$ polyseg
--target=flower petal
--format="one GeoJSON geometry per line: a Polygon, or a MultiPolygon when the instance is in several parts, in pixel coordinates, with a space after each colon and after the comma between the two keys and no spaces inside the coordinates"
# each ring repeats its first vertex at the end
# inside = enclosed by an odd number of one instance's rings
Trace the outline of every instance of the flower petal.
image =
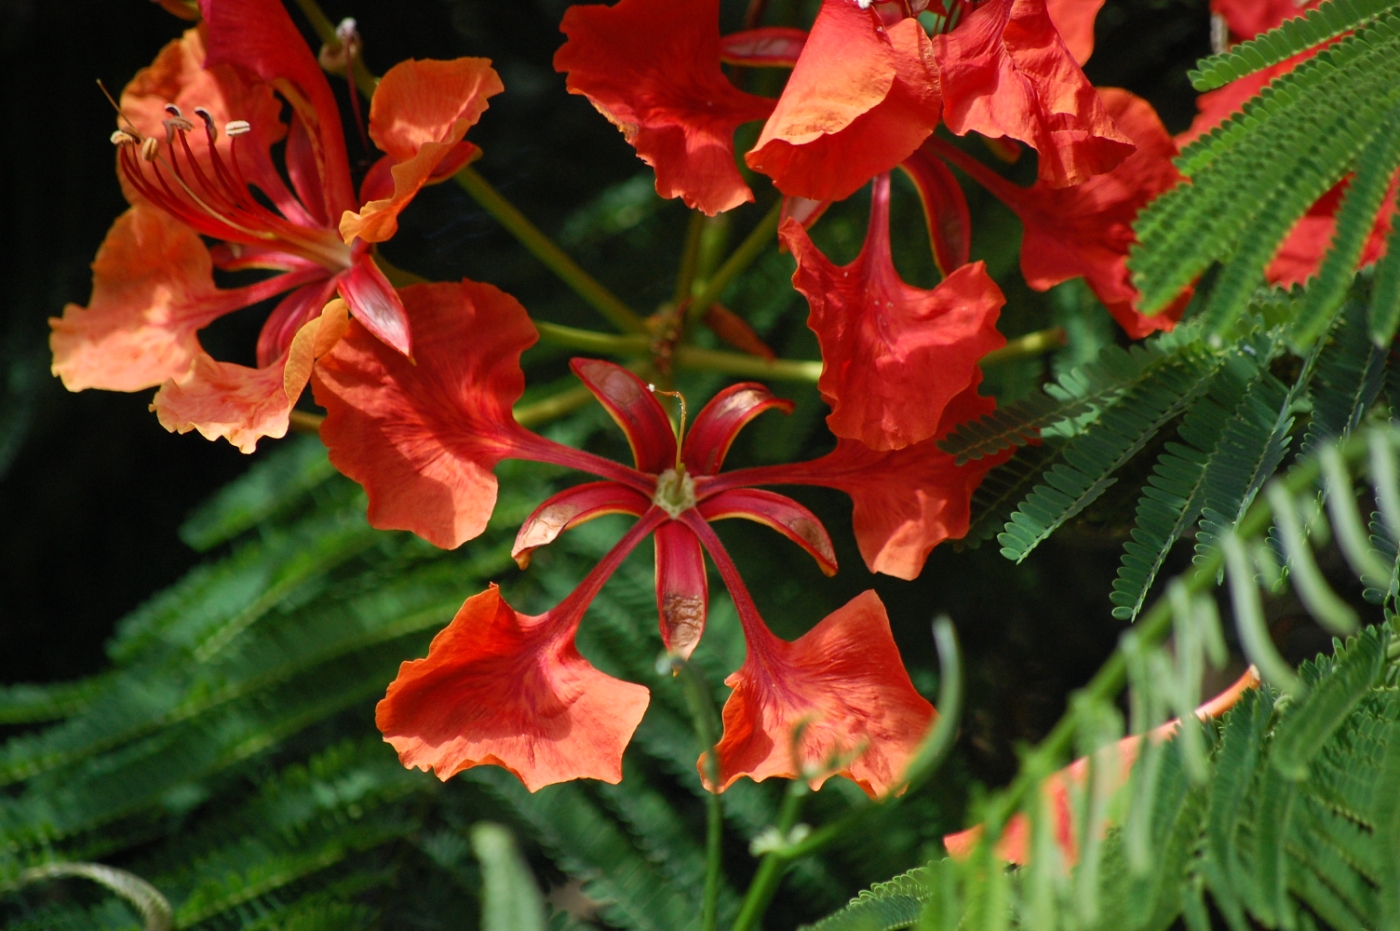
{"type": "Polygon", "coordinates": [[[837,560],[829,535],[817,516],[791,498],[761,489],[738,488],[725,491],[700,501],[697,508],[706,521],[712,521],[729,518],[743,518],[769,526],[799,545],[815,559],[824,575],[833,576],[837,570],[837,560]]]}
{"type": "Polygon", "coordinates": [[[854,598],[792,644],[770,636],[756,644],[752,631],[745,665],[725,681],[734,689],[723,709],[724,736],[716,748],[721,791],[743,775],[758,781],[771,777],[799,778],[815,770],[814,789],[828,777],[825,765],[835,757],[848,760],[834,773],[851,779],[873,798],[896,787],[911,756],[936,715],[932,705],[915,691],[902,663],[883,604],[872,590],[854,598]]]}
{"type": "Polygon", "coordinates": [[[694,533],[683,524],[672,520],[662,524],[654,531],[656,590],[661,637],[669,653],[682,659],[688,659],[699,641],[704,630],[708,605],[708,583],[702,548],[694,533]]]}
{"type": "Polygon", "coordinates": [[[184,377],[167,381],[156,395],[151,406],[165,429],[183,434],[195,428],[207,439],[225,438],[245,453],[253,452],[260,437],[280,438],[287,433],[290,412],[308,381],[316,355],[329,351],[345,331],[347,319],[343,302],[333,301],[323,312],[302,326],[284,354],[270,364],[256,369],[230,363],[218,362],[201,351],[184,377]]]}
{"type": "Polygon", "coordinates": [[[531,436],[514,422],[510,407],[524,391],[524,377],[519,365],[520,353],[538,338],[523,307],[513,298],[490,285],[467,282],[410,286],[399,292],[420,341],[416,364],[371,335],[359,321],[352,322],[344,340],[318,364],[312,381],[316,399],[328,412],[320,433],[335,467],[367,489],[370,522],[378,528],[411,530],[435,544],[450,549],[481,533],[494,507],[497,484],[491,468],[529,442],[531,436]]]}
{"type": "Polygon", "coordinates": [[[720,41],[720,57],[722,62],[733,65],[753,67],[793,67],[799,58],[807,38],[807,31],[788,27],[761,27],[723,36],[720,41]]]}
{"type": "Polygon", "coordinates": [[[923,207],[932,253],[939,270],[945,277],[968,263],[970,259],[971,231],[970,211],[963,190],[949,168],[924,145],[899,165],[913,182],[923,207]]]}
{"type": "Polygon", "coordinates": [[[376,710],[376,723],[405,766],[434,770],[441,780],[480,764],[498,765],[516,774],[530,791],[555,783],[583,777],[619,783],[623,752],[648,705],[647,688],[618,680],[598,671],[578,654],[573,636],[584,607],[569,602],[537,618],[521,615],[504,602],[494,582],[488,590],[467,600],[448,627],[435,637],[426,658],[404,663],[376,710]]]}
{"type": "MultiPolygon", "coordinates": [[[[1096,18],[1105,0],[1046,0],[1046,11],[1067,49],[1081,67],[1091,56],[1094,49],[1095,34],[1094,29],[1096,18]]],[[[1278,0],[1291,4],[1294,0],[1278,0]]]]}
{"type": "Polygon", "coordinates": [[[745,155],[749,167],[769,175],[784,194],[818,200],[838,200],[849,196],[871,178],[901,163],[937,126],[942,108],[930,41],[916,19],[905,19],[885,29],[877,12],[846,0],[824,0],[801,56],[774,111],[753,150],[745,155]]]}
{"type": "Polygon", "coordinates": [[[1141,338],[1156,330],[1172,330],[1191,295],[1189,290],[1165,311],[1149,317],[1136,311],[1139,296],[1126,265],[1128,251],[1136,240],[1131,225],[1140,209],[1154,197],[1176,185],[1182,177],[1172,162],[1179,152],[1149,102],[1116,87],[1098,89],[1107,112],[1138,148],[1113,170],[1072,187],[1056,187],[1042,180],[1027,189],[1014,185],[951,145],[936,141],[931,147],[960,166],[1016,212],[1024,226],[1021,250],[1021,268],[1028,285],[1042,292],[1068,279],[1081,276],[1131,338],[1141,338]]]}
{"type": "Polygon", "coordinates": [[[408,318],[400,295],[380,270],[369,253],[361,249],[350,269],[339,277],[339,289],[357,320],[378,339],[407,357],[412,358],[413,341],[408,318]]]}
{"type": "Polygon", "coordinates": [[[656,474],[674,467],[676,458],[676,439],[674,429],[669,418],[649,386],[629,370],[608,361],[576,358],[569,363],[574,373],[594,395],[623,430],[633,453],[637,469],[642,472],[656,474]]]}
{"type": "Polygon", "coordinates": [[[618,127],[642,159],[656,170],[656,191],[664,198],[681,197],[687,205],[712,215],[755,199],[734,164],[733,133],[741,123],[765,118],[772,110],[773,101],[741,92],[727,81],[720,67],[719,0],[622,0],[614,6],[578,5],[566,9],[561,28],[569,38],[553,58],[556,71],[568,72],[568,91],[587,96],[597,109],[618,127]]]}
{"type": "Polygon", "coordinates": [[[1061,39],[1046,9],[1046,0],[986,0],[950,32],[934,39],[945,101],[944,121],[957,136],[975,131],[994,139],[1005,135],[1031,145],[1039,153],[1038,178],[1056,187],[1078,184],[1114,168],[1134,151],[1131,141],[1115,127],[1094,90],[1061,39]]]}
{"type": "Polygon", "coordinates": [[[695,475],[711,475],[718,472],[736,436],[747,424],[764,411],[776,409],[786,414],[791,413],[795,406],[792,401],[774,397],[765,386],[751,381],[730,386],[714,396],[695,418],[686,435],[682,450],[682,458],[688,470],[695,475]]]}
{"type": "Polygon", "coordinates": [[[392,159],[392,194],[366,203],[359,212],[346,212],[339,221],[340,234],[348,244],[357,237],[366,242],[382,242],[392,237],[397,230],[397,215],[426,183],[433,179],[440,164],[453,153],[487,108],[487,98],[501,92],[504,86],[486,58],[461,58],[450,61],[405,61],[394,66],[382,77],[371,102],[369,131],[374,143],[392,159]]]}
{"type": "Polygon", "coordinates": [[[317,62],[280,0],[199,0],[206,27],[208,53],[204,66],[232,65],[244,69],[278,88],[304,124],[326,218],[333,218],[356,206],[352,187],[338,105],[317,62]]]}
{"type": "Polygon", "coordinates": [[[274,277],[245,288],[218,290],[213,284],[211,254],[196,233],[158,208],[139,203],[121,215],[108,233],[93,263],[93,291],[88,307],[67,304],[63,317],[50,319],[54,372],[72,392],[91,387],[132,392],[183,376],[201,351],[196,331],[222,315],[326,275],[317,267],[274,277]]]}
{"type": "Polygon", "coordinates": [[[528,566],[533,550],[551,542],[568,529],[607,514],[625,513],[640,517],[652,506],[651,501],[635,490],[614,482],[605,481],[587,483],[567,489],[552,496],[536,508],[520,527],[511,554],[522,569],[528,566]]]}
{"type": "Polygon", "coordinates": [[[818,337],[824,365],[817,387],[832,409],[827,426],[839,437],[858,440],[874,449],[899,449],[922,441],[936,433],[946,405],[978,378],[978,362],[987,352],[1006,344],[995,325],[1004,297],[980,262],[959,268],[930,292],[907,285],[899,277],[892,260],[889,235],[889,180],[887,174],[875,180],[870,221],[863,250],[852,264],[837,268],[821,254],[798,222],[789,221],[779,230],[797,262],[792,284],[809,300],[809,326],[818,337]]]}

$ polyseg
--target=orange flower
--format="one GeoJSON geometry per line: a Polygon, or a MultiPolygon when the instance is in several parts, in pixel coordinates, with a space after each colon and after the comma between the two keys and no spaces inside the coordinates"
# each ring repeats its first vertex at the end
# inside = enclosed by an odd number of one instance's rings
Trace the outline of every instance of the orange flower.
{"type": "Polygon", "coordinates": [[[119,177],[131,207],[111,228],[93,265],[93,294],[88,306],[67,305],[62,318],[52,320],[53,370],[71,391],[92,388],[132,391],[160,385],[152,406],[167,429],[224,437],[247,453],[261,436],[284,436],[292,407],[305,386],[315,353],[332,345],[345,308],[384,342],[405,354],[412,353],[411,333],[398,295],[371,258],[371,245],[394,234],[397,215],[421,186],[455,171],[476,150],[461,138],[502,86],[485,59],[401,63],[384,76],[372,103],[370,133],[386,155],[371,170],[357,198],[353,189],[336,101],[321,70],[278,0],[202,0],[205,25],[170,43],[123,91],[116,143],[119,177]],[[214,360],[202,349],[197,332],[220,316],[283,295],[261,330],[255,368],[214,360]],[[265,270],[276,273],[254,285],[216,288],[213,271],[265,270]],[[337,292],[344,299],[337,316],[323,318],[323,309],[337,292]],[[285,176],[272,159],[271,148],[285,141],[285,176]],[[290,124],[280,121],[283,104],[290,105],[290,124]]]}

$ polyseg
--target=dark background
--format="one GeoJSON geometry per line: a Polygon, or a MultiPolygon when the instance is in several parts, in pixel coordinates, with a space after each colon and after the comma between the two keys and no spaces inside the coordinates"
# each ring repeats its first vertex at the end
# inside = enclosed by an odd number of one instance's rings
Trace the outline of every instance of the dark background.
{"type": "MultiPolygon", "coordinates": [[[[187,25],[146,0],[0,0],[0,51],[4,113],[5,240],[0,359],[0,683],[71,678],[101,669],[103,641],[118,618],[199,561],[175,534],[191,508],[247,467],[249,459],[224,443],[167,434],[147,410],[151,392],[70,394],[48,373],[47,318],[89,297],[88,264],[110,223],[123,208],[108,141],[114,114],[94,83],[100,78],[114,93],[187,25]]],[[[568,96],[550,64],[565,0],[338,0],[324,4],[332,20],[354,14],[366,43],[365,60],[379,74],[402,57],[492,57],[507,86],[470,137],[486,149],[480,169],[548,232],[605,187],[635,176],[642,167],[616,131],[581,98],[568,96]]],[[[1118,631],[1107,602],[1122,536],[1079,532],[1060,537],[1015,571],[988,546],[970,555],[946,547],[936,553],[922,587],[893,598],[935,597],[957,617],[973,663],[970,738],[992,777],[1011,771],[1011,742],[1036,736],[1057,717],[1066,691],[1086,679],[1112,645],[1118,631]]],[[[1183,130],[1195,110],[1184,70],[1209,51],[1205,0],[1111,0],[1099,19],[1098,48],[1087,70],[1095,83],[1125,86],[1151,99],[1172,131],[1183,130]]],[[[444,278],[461,273],[492,280],[538,311],[562,301],[560,288],[454,187],[445,184],[417,203],[388,253],[403,265],[444,278]]],[[[670,282],[596,248],[584,263],[624,297],[646,307],[670,282]]],[[[205,342],[220,359],[249,354],[258,315],[246,313],[210,329],[205,342]]],[[[366,157],[351,133],[351,159],[366,157]]]]}

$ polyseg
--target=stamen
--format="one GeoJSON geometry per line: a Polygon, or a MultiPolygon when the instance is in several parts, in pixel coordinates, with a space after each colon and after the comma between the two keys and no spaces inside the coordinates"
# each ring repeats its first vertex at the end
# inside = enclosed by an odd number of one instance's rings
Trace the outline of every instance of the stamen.
{"type": "Polygon", "coordinates": [[[159,152],[159,141],[153,137],[148,137],[141,142],[141,157],[148,162],[153,162],[158,158],[159,152]]]}
{"type": "Polygon", "coordinates": [[[681,458],[681,449],[685,435],[687,415],[686,403],[683,395],[678,391],[659,391],[653,383],[647,383],[648,390],[655,394],[674,397],[678,400],[680,410],[679,423],[677,434],[675,471],[684,474],[684,468],[681,458]]]}
{"type": "Polygon", "coordinates": [[[251,131],[251,126],[249,122],[244,120],[234,120],[226,124],[224,128],[225,134],[230,137],[240,136],[251,131]]]}
{"type": "Polygon", "coordinates": [[[184,119],[183,114],[179,107],[172,103],[167,103],[164,108],[171,116],[180,119],[184,119]]]}
{"type": "Polygon", "coordinates": [[[206,126],[206,130],[211,148],[217,140],[217,130],[212,116],[206,108],[200,107],[194,109],[195,114],[200,117],[206,126]]]}
{"type": "Polygon", "coordinates": [[[120,129],[113,132],[110,138],[112,144],[119,147],[129,145],[139,145],[143,141],[130,130],[120,129]]]}

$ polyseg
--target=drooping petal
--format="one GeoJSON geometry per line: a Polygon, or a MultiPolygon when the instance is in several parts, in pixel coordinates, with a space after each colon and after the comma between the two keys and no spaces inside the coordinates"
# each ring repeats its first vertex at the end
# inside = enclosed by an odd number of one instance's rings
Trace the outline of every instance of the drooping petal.
{"type": "Polygon", "coordinates": [[[633,453],[637,469],[642,472],[656,474],[675,466],[676,438],[670,419],[649,386],[629,370],[608,361],[577,358],[570,361],[575,374],[594,395],[623,430],[633,453]]]}
{"type": "Polygon", "coordinates": [[[200,8],[207,27],[207,67],[229,64],[240,67],[271,84],[287,99],[306,129],[308,149],[325,214],[320,220],[334,222],[343,212],[356,206],[337,103],[324,74],[280,0],[200,0],[200,8]]]}
{"type": "Polygon", "coordinates": [[[467,282],[409,286],[399,292],[419,340],[416,364],[374,337],[356,320],[342,342],[318,365],[312,382],[317,402],[328,410],[320,433],[335,467],[364,486],[369,497],[369,521],[378,528],[411,530],[435,544],[450,549],[481,533],[494,507],[497,483],[491,468],[529,443],[532,436],[516,424],[510,410],[525,388],[519,355],[538,338],[523,307],[513,298],[488,284],[467,282]]]}
{"type": "Polygon", "coordinates": [[[358,213],[348,212],[338,220],[343,241],[383,242],[395,235],[399,213],[436,172],[442,162],[452,155],[470,127],[474,126],[488,106],[488,98],[502,91],[504,86],[486,58],[461,58],[450,61],[405,61],[394,66],[382,78],[371,101],[369,135],[392,161],[392,193],[364,204],[358,213]]]}
{"type": "Polygon", "coordinates": [[[1099,88],[1106,110],[1138,148],[1112,171],[1072,187],[1058,188],[1042,180],[1028,189],[1014,185],[955,147],[937,140],[930,147],[965,170],[1017,213],[1024,226],[1020,264],[1027,283],[1040,292],[1080,275],[1130,336],[1139,339],[1156,330],[1171,330],[1190,297],[1189,289],[1164,311],[1149,317],[1136,311],[1139,296],[1126,265],[1128,250],[1136,240],[1131,225],[1142,206],[1180,181],[1181,175],[1171,162],[1179,152],[1149,102],[1117,88],[1099,88]]]}
{"type": "Polygon", "coordinates": [[[641,158],[655,169],[657,193],[666,198],[681,197],[687,205],[712,215],[755,199],[734,164],[733,133],[741,123],[768,117],[775,102],[738,91],[720,69],[719,0],[623,0],[613,6],[575,5],[566,10],[561,27],[569,39],[554,56],[554,69],[568,73],[567,90],[587,97],[601,113],[617,126],[641,158]]]}
{"type": "Polygon", "coordinates": [[[749,631],[749,652],[744,665],[725,682],[734,689],[723,709],[723,738],[716,747],[721,791],[743,775],[758,781],[771,777],[810,778],[815,789],[832,773],[852,779],[871,797],[878,797],[896,787],[914,751],[936,715],[932,705],[914,690],[893,640],[885,608],[874,591],[865,591],[792,643],[749,631]],[[840,760],[834,773],[828,770],[832,760],[840,760]]]}
{"type": "Polygon", "coordinates": [[[862,557],[870,570],[905,579],[917,578],[932,548],[945,540],[962,538],[969,526],[971,496],[989,469],[1007,460],[1012,450],[957,466],[955,458],[938,449],[935,442],[958,424],[994,410],[995,400],[978,395],[975,383],[947,406],[937,433],[928,440],[893,451],[876,451],[857,441],[841,439],[831,453],[808,462],[750,468],[723,473],[705,482],[708,493],[752,485],[817,485],[839,489],[853,498],[853,528],[862,557]]]}
{"type": "MultiPolygon", "coordinates": [[[[1067,49],[1081,67],[1092,55],[1095,40],[1094,27],[1097,15],[1105,0],[1046,0],[1046,11],[1067,49]]],[[[1290,4],[1293,0],[1281,0],[1290,4]]]]}
{"type": "Polygon", "coordinates": [[[63,317],[50,319],[54,372],[72,392],[89,388],[129,391],[155,386],[184,375],[201,351],[196,331],[223,314],[260,301],[324,275],[320,269],[307,269],[273,278],[245,288],[222,290],[214,288],[210,252],[195,232],[157,208],[139,203],[121,215],[108,233],[93,263],[93,292],[88,307],[67,304],[63,317]]]}
{"type": "Polygon", "coordinates": [[[944,97],[944,121],[957,136],[973,130],[994,139],[1005,136],[1025,142],[1038,151],[1038,179],[1054,186],[1078,185],[1095,175],[1109,172],[1133,152],[1132,142],[1115,127],[1095,91],[1064,44],[1046,9],[1046,0],[986,0],[950,32],[934,38],[944,97]]]}
{"type": "Polygon", "coordinates": [[[225,438],[244,453],[252,453],[261,437],[281,438],[287,432],[290,412],[308,382],[315,359],[330,351],[344,333],[348,323],[344,302],[332,301],[322,312],[301,327],[284,354],[267,365],[256,369],[217,361],[200,351],[189,370],[180,378],[166,381],[150,405],[167,431],[183,433],[196,430],[207,439],[225,438]]]}
{"type": "Polygon", "coordinates": [[[650,500],[635,490],[614,482],[587,483],[567,489],[552,496],[544,502],[522,523],[512,550],[512,557],[522,569],[528,566],[533,550],[551,542],[566,530],[598,517],[609,514],[624,513],[639,517],[652,506],[650,500]]]}
{"type": "Polygon", "coordinates": [[[1211,12],[1221,17],[1227,26],[1230,38],[1234,43],[1247,40],[1282,24],[1285,20],[1300,16],[1317,6],[1318,0],[1221,0],[1210,0],[1211,12]]]}
{"type": "MultiPolygon", "coordinates": [[[[1071,786],[1076,794],[1083,794],[1089,774],[1089,758],[1081,758],[1048,777],[1040,786],[1049,804],[1055,840],[1068,865],[1076,864],[1078,856],[1078,822],[1072,801],[1071,786]]],[[[1030,828],[1028,819],[1020,812],[1008,821],[996,846],[997,856],[1022,866],[1029,862],[1030,828]]],[[[1259,686],[1260,680],[1256,669],[1252,666],[1226,690],[1195,710],[1201,721],[1219,717],[1236,705],[1246,693],[1259,686]]],[[[1105,748],[1103,762],[1119,767],[1114,779],[1117,787],[1125,784],[1140,752],[1143,735],[1134,735],[1121,739],[1113,748],[1105,748]]],[[[983,825],[976,826],[944,837],[944,844],[951,856],[961,860],[969,854],[983,833],[983,825]]],[[[1168,739],[1179,729],[1180,721],[1174,718],[1149,732],[1147,738],[1158,741],[1168,739]]]]}
{"type": "Polygon", "coordinates": [[[488,590],[467,600],[448,627],[435,637],[426,658],[404,663],[376,710],[376,723],[405,766],[432,770],[444,781],[463,770],[482,764],[498,765],[514,773],[531,792],[550,784],[583,777],[619,783],[623,752],[648,705],[649,694],[645,687],[617,680],[597,670],[577,653],[573,637],[582,609],[564,614],[565,605],[538,617],[522,616],[506,603],[493,582],[488,590]]]}
{"type": "Polygon", "coordinates": [[[813,556],[822,572],[829,577],[837,571],[836,556],[829,535],[817,516],[791,498],[761,489],[736,488],[702,499],[697,506],[699,513],[708,521],[732,518],[743,518],[769,526],[797,544],[813,556]]]}
{"type": "Polygon", "coordinates": [[[661,638],[668,652],[682,659],[688,659],[703,634],[708,608],[708,582],[702,549],[693,532],[683,524],[669,520],[654,531],[656,590],[661,638]]]}
{"type": "Polygon", "coordinates": [[[902,282],[892,261],[888,226],[889,182],[887,175],[876,179],[866,243],[855,262],[840,268],[827,261],[798,223],[789,221],[779,230],[797,262],[792,284],[810,303],[809,327],[818,335],[824,367],[817,386],[832,410],[826,421],[833,433],[879,450],[899,449],[926,439],[936,433],[946,405],[977,379],[978,362],[985,353],[1006,344],[995,325],[1004,297],[981,262],[959,268],[930,292],[902,282]]]}
{"type": "Polygon", "coordinates": [[[748,166],[771,177],[784,194],[818,200],[842,200],[871,178],[898,165],[924,141],[938,124],[942,106],[930,41],[917,20],[910,18],[885,28],[877,11],[862,8],[851,0],[825,0],[781,98],[753,150],[745,156],[748,166]]]}
{"type": "Polygon", "coordinates": [[[792,401],[774,397],[765,386],[750,381],[729,386],[714,396],[695,418],[686,435],[682,450],[682,458],[688,470],[695,475],[711,475],[718,472],[737,434],[758,415],[772,408],[790,414],[795,405],[792,401]]]}
{"type": "Polygon", "coordinates": [[[788,27],[761,27],[723,36],[720,41],[720,59],[727,64],[754,67],[793,67],[799,58],[807,38],[807,31],[788,27]]]}
{"type": "Polygon", "coordinates": [[[407,357],[412,358],[413,336],[405,308],[399,294],[375,263],[363,244],[356,243],[357,254],[349,270],[338,278],[340,291],[355,318],[378,339],[407,357]]]}
{"type": "Polygon", "coordinates": [[[933,257],[940,271],[945,277],[968,263],[970,259],[971,233],[970,211],[963,190],[949,168],[924,145],[899,165],[913,182],[923,207],[933,257]]]}

